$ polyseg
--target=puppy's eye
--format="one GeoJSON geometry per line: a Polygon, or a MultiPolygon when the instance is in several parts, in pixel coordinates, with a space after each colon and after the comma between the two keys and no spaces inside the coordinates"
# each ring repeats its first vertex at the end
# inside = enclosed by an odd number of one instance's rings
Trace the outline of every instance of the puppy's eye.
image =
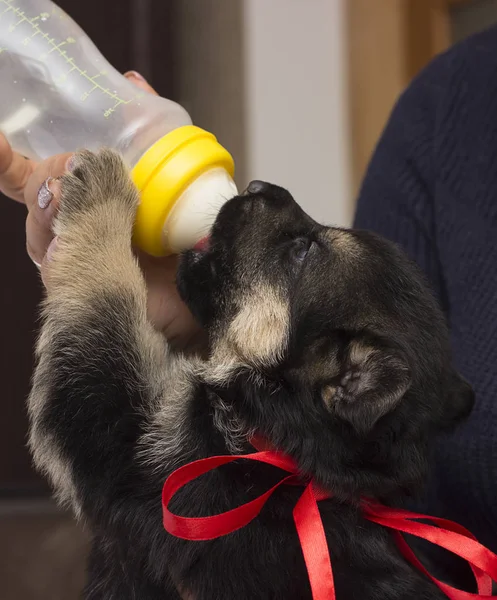
{"type": "Polygon", "coordinates": [[[297,262],[303,262],[307,256],[312,244],[311,240],[304,238],[298,238],[293,241],[291,248],[291,258],[297,262]]]}

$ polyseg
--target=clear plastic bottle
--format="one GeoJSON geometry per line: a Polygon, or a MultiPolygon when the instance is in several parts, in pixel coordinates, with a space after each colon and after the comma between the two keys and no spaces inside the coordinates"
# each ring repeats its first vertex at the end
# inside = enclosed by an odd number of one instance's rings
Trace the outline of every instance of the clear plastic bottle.
{"type": "Polygon", "coordinates": [[[0,128],[15,150],[32,159],[43,159],[54,154],[85,148],[94,150],[105,145],[119,150],[132,171],[132,176],[141,194],[134,235],[136,244],[148,253],[157,256],[178,252],[193,245],[206,234],[222,204],[237,193],[233,178],[234,167],[232,158],[210,133],[193,126],[187,112],[176,103],[140,91],[109,64],[79,26],[61,9],[49,0],[0,0],[0,75],[3,85],[0,100],[0,128]]]}

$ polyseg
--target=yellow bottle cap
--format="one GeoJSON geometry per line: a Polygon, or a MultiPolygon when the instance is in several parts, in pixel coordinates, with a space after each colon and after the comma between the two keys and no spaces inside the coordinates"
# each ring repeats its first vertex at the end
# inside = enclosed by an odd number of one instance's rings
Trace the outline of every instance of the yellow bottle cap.
{"type": "Polygon", "coordinates": [[[234,162],[231,156],[217,141],[214,135],[200,128],[193,126],[183,126],[172,131],[157,141],[139,160],[131,172],[132,178],[140,193],[140,203],[137,211],[133,239],[136,246],[153,256],[165,256],[172,253],[163,236],[164,224],[172,208],[182,194],[195,179],[209,169],[223,167],[233,178],[234,172],[234,162]]]}

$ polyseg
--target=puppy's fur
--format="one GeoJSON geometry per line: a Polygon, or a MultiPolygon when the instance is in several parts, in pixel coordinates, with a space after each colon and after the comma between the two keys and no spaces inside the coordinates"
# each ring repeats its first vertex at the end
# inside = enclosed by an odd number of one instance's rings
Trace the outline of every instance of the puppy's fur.
{"type": "MultiPolygon", "coordinates": [[[[430,444],[438,431],[449,430],[470,413],[473,393],[451,366],[448,336],[442,315],[415,267],[392,245],[370,233],[323,227],[306,215],[284,189],[262,183],[224,206],[213,228],[209,250],[185,252],[178,273],[179,292],[209,335],[209,359],[192,358],[171,349],[147,320],[146,287],[130,243],[138,197],[119,156],[107,150],[99,154],[79,153],[74,171],[62,179],[63,193],[56,227],[59,243],[48,271],[48,290],[29,410],[31,422],[30,445],[37,465],[52,480],[57,496],[88,523],[95,537],[85,598],[89,600],[178,600],[178,589],[196,600],[306,600],[312,597],[291,511],[302,490],[289,486],[277,492],[257,519],[238,532],[210,542],[186,542],[170,536],[162,529],[160,496],[164,479],[179,465],[210,455],[252,451],[247,439],[254,431],[295,459],[303,472],[333,493],[333,499],[319,503],[333,565],[338,600],[427,600],[445,598],[437,588],[401,558],[390,532],[363,519],[356,501],[363,495],[394,503],[399,495],[418,489],[425,475],[430,444]]],[[[262,493],[283,475],[275,468],[238,461],[192,482],[175,496],[171,508],[182,515],[201,516],[226,511],[262,493]]]]}

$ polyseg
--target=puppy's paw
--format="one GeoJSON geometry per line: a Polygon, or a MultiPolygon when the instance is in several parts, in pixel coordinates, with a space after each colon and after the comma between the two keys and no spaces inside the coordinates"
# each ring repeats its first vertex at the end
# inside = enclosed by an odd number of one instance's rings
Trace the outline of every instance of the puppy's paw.
{"type": "Polygon", "coordinates": [[[61,178],[62,191],[58,214],[54,229],[55,234],[64,236],[65,231],[84,228],[88,232],[93,226],[100,236],[120,231],[131,239],[131,232],[138,202],[138,193],[129,176],[126,166],[118,153],[109,149],[104,149],[96,153],[84,151],[75,154],[72,171],[61,178]]]}

